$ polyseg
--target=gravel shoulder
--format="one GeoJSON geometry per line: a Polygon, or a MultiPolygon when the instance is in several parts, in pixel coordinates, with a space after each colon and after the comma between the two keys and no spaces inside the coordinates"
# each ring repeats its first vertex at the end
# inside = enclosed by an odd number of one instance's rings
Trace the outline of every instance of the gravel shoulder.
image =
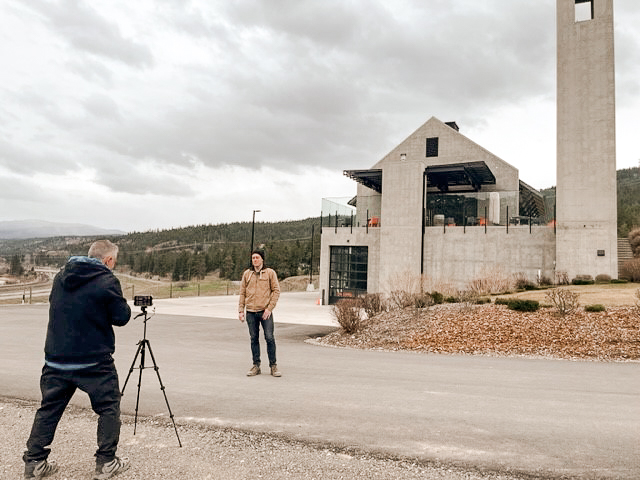
{"type": "MultiPolygon", "coordinates": [[[[179,447],[172,424],[158,418],[139,418],[135,436],[132,416],[124,416],[118,455],[130,457],[132,468],[116,478],[123,480],[140,479],[186,479],[190,480],[235,479],[352,479],[361,478],[390,480],[431,479],[463,480],[523,480],[530,477],[515,476],[505,473],[463,471],[451,466],[421,464],[410,459],[384,458],[324,445],[305,443],[277,436],[196,425],[179,425],[178,430],[183,447],[179,447]]],[[[93,458],[97,418],[91,411],[69,406],[59,425],[50,458],[60,464],[60,470],[51,480],[77,480],[90,478],[94,467],[93,458]]],[[[21,457],[37,405],[33,402],[0,396],[0,429],[4,440],[0,443],[0,480],[22,478],[23,464],[21,457]]]]}

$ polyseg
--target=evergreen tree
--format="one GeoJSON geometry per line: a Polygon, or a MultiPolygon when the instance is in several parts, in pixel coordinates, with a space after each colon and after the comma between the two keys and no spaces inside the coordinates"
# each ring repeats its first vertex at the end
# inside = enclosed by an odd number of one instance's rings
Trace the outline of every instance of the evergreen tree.
{"type": "Polygon", "coordinates": [[[12,275],[19,276],[23,274],[24,273],[24,269],[21,262],[22,261],[22,257],[20,255],[16,254],[11,257],[10,266],[10,274],[12,275]]]}

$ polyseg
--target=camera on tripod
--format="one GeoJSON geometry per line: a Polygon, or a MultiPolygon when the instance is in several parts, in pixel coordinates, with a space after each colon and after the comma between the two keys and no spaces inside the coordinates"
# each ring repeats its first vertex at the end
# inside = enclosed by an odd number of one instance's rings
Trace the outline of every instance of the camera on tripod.
{"type": "Polygon", "coordinates": [[[135,295],[134,298],[134,306],[143,307],[148,307],[153,305],[152,296],[150,295],[135,295]]]}

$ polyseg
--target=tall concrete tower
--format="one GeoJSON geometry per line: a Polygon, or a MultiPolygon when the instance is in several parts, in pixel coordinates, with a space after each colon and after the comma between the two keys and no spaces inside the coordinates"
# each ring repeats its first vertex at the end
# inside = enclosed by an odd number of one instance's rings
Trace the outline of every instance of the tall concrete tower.
{"type": "Polygon", "coordinates": [[[616,154],[615,149],[615,104],[613,0],[557,0],[557,183],[556,202],[557,224],[556,247],[556,272],[567,272],[570,279],[581,274],[596,275],[607,274],[614,278],[618,275],[617,250],[616,154]]]}

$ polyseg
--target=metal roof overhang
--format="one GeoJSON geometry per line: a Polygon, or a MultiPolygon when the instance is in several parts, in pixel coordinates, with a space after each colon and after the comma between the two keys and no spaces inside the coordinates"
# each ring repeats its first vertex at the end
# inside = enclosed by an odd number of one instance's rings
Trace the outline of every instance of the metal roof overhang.
{"type": "Polygon", "coordinates": [[[373,190],[379,193],[382,193],[382,169],[370,169],[368,170],[344,170],[344,175],[373,190]]]}
{"type": "Polygon", "coordinates": [[[542,217],[545,213],[545,205],[543,195],[532,187],[521,181],[519,181],[519,195],[520,211],[521,215],[535,217],[542,217]]]}
{"type": "Polygon", "coordinates": [[[427,188],[432,190],[436,189],[440,192],[475,192],[480,191],[483,185],[495,185],[496,181],[495,177],[484,161],[473,162],[443,165],[430,166],[425,169],[427,180],[427,188]]]}

